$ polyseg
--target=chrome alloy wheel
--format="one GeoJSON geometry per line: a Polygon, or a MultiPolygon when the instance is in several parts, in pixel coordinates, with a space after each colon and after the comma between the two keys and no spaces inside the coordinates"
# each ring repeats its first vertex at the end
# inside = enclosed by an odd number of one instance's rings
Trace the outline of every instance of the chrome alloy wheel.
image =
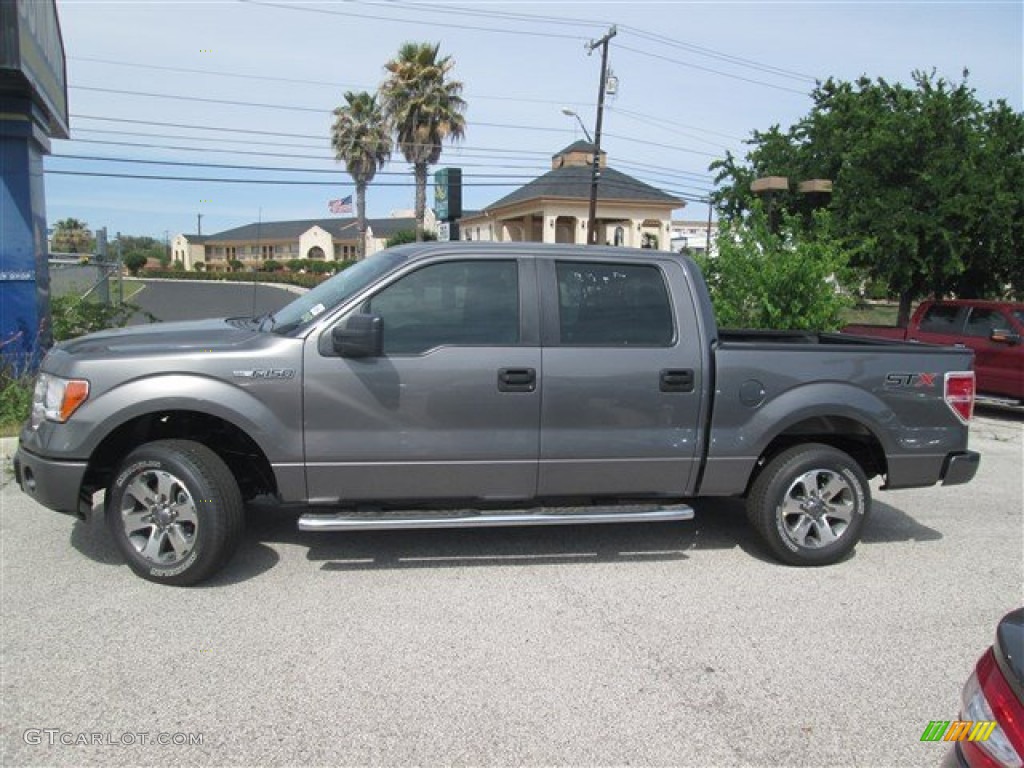
{"type": "Polygon", "coordinates": [[[847,529],[853,517],[857,498],[854,489],[843,475],[829,469],[813,469],[797,477],[790,485],[778,510],[780,531],[797,546],[812,549],[824,547],[837,541],[847,529]]]}
{"type": "Polygon", "coordinates": [[[141,556],[151,563],[162,566],[175,565],[188,557],[194,548],[198,529],[198,517],[195,504],[188,490],[179,478],[163,470],[144,470],[134,477],[124,491],[120,510],[126,537],[141,556]]]}

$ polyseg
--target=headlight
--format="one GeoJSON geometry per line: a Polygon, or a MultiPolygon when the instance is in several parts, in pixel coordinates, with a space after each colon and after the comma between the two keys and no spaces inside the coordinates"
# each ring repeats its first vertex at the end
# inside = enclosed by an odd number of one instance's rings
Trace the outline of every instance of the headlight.
{"type": "Polygon", "coordinates": [[[85,380],[60,378],[49,374],[41,373],[38,377],[34,391],[31,418],[31,427],[36,430],[44,420],[56,421],[63,424],[88,397],[89,383],[85,380]]]}

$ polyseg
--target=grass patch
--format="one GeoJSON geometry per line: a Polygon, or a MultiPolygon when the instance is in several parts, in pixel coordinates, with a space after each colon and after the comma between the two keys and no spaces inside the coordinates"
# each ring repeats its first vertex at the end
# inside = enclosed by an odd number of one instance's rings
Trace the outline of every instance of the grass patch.
{"type": "Polygon", "coordinates": [[[845,310],[843,314],[843,321],[847,324],[871,324],[895,326],[898,314],[898,303],[879,303],[877,304],[859,304],[845,310]]]}

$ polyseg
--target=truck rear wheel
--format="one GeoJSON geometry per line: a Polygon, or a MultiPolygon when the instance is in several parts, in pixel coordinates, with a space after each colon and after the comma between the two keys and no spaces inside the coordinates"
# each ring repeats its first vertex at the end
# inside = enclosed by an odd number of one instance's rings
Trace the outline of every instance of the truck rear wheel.
{"type": "Polygon", "coordinates": [[[108,527],[118,547],[135,573],[148,580],[179,586],[192,585],[210,577],[227,562],[241,540],[244,524],[244,508],[237,482],[221,458],[205,445],[189,440],[160,440],[145,444],[131,452],[121,464],[107,493],[105,517],[108,527]]]}
{"type": "Polygon", "coordinates": [[[756,479],[747,500],[747,515],[779,560],[794,565],[825,565],[835,563],[852,551],[859,539],[871,505],[870,489],[866,476],[857,462],[845,452],[824,444],[811,443],[792,447],[773,458],[756,479]]]}

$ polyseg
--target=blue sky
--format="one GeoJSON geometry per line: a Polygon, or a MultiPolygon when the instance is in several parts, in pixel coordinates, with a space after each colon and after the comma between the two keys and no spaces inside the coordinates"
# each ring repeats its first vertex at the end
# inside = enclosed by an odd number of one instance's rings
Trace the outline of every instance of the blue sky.
{"type": "MultiPolygon", "coordinates": [[[[199,213],[205,235],[254,221],[328,217],[327,201],[353,193],[351,180],[333,159],[328,137],[332,114],[346,90],[374,90],[384,78],[383,65],[405,41],[437,42],[456,62],[455,76],[465,84],[468,130],[463,143],[446,147],[440,164],[464,168],[466,208],[482,208],[549,168],[551,154],[583,135],[562,107],[574,108],[592,130],[600,62],[584,45],[618,24],[609,63],[619,81],[619,93],[607,101],[602,144],[612,166],[674,194],[700,198],[712,185],[707,165],[727,149],[739,154],[752,131],[791,124],[809,110],[814,79],[870,77],[909,82],[913,69],[927,69],[956,81],[965,67],[981,100],[1005,99],[1018,111],[1024,99],[1024,2],[485,2],[419,3],[385,0],[296,3],[279,0],[180,2],[57,0],[68,70],[71,141],[55,141],[45,164],[48,223],[71,215],[110,232],[157,236],[195,231],[199,213]],[[205,181],[180,181],[65,175],[56,172],[191,177],[205,181]],[[319,186],[254,183],[282,180],[325,183],[319,186]],[[244,179],[246,183],[225,183],[211,179],[244,179]]],[[[368,215],[383,216],[413,205],[412,176],[398,152],[368,192],[368,215]]],[[[677,217],[704,219],[707,207],[692,201],[677,217]]]]}

